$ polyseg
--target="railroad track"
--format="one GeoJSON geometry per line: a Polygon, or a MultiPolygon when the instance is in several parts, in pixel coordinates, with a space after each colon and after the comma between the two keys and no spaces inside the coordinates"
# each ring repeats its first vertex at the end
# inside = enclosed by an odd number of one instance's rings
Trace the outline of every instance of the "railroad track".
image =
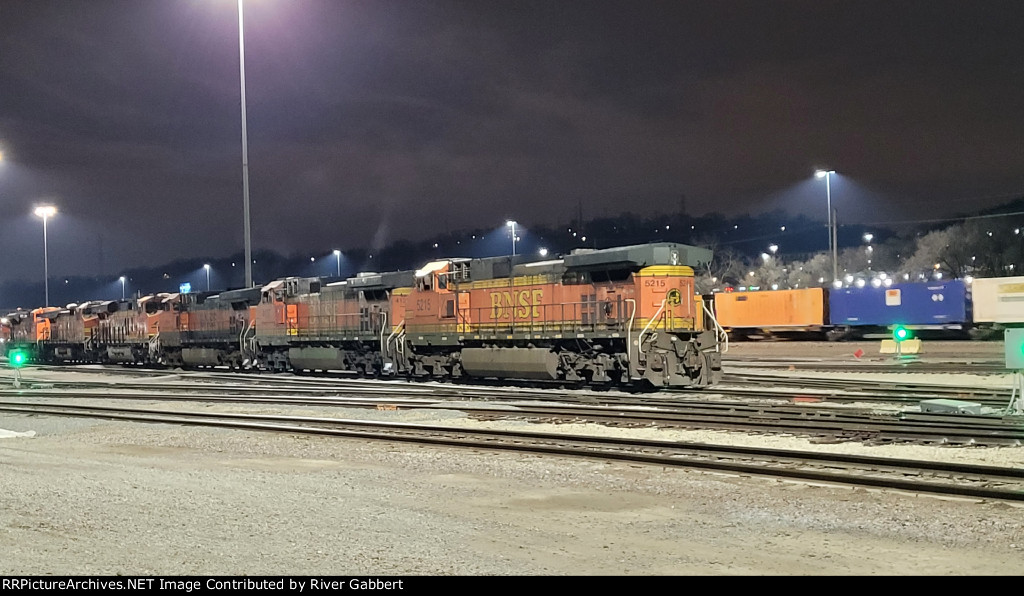
{"type": "Polygon", "coordinates": [[[744,367],[771,368],[783,370],[858,373],[876,372],[887,373],[934,373],[957,374],[1008,374],[1003,360],[983,360],[960,362],[941,362],[906,359],[886,361],[863,361],[851,362],[847,360],[803,359],[782,358],[778,359],[766,358],[725,358],[722,365],[739,368],[744,367]]]}
{"type": "MultiPolygon", "coordinates": [[[[277,373],[240,373],[225,371],[176,371],[114,366],[88,365],[59,366],[37,365],[30,370],[78,371],[140,380],[136,386],[116,380],[118,386],[144,389],[161,377],[183,379],[180,386],[166,381],[162,386],[178,388],[198,382],[209,383],[231,382],[232,387],[250,389],[272,386],[304,387],[310,390],[348,390],[354,385],[383,385],[407,387],[409,391],[420,391],[414,387],[449,387],[470,397],[481,397],[495,392],[511,390],[525,397],[532,396],[538,399],[551,399],[552,395],[583,399],[579,395],[592,395],[596,401],[625,403],[641,401],[648,404],[666,404],[682,393],[696,396],[719,394],[738,397],[740,387],[746,397],[760,397],[768,399],[789,399],[803,391],[817,392],[831,401],[907,402],[924,399],[943,398],[967,399],[992,407],[1004,407],[1010,399],[1010,389],[946,385],[919,381],[910,376],[903,376],[898,380],[876,380],[786,376],[772,372],[759,361],[754,371],[743,367],[727,367],[723,383],[716,387],[701,389],[670,388],[661,392],[649,393],[638,399],[636,394],[583,388],[567,389],[554,384],[540,388],[528,384],[498,383],[443,383],[389,379],[367,379],[347,374],[307,375],[296,376],[277,373]]],[[[108,386],[112,381],[45,381],[55,386],[71,387],[108,386]]],[[[862,369],[855,372],[885,372],[879,370],[867,371],[862,369]]]]}
{"type": "MultiPolygon", "coordinates": [[[[120,391],[214,393],[225,396],[263,394],[272,396],[301,395],[312,397],[365,397],[403,395],[439,400],[482,401],[506,400],[572,403],[622,407],[677,408],[683,404],[725,402],[734,408],[741,399],[748,402],[789,403],[795,400],[826,402],[830,404],[869,403],[889,404],[900,408],[917,407],[919,402],[927,399],[952,398],[980,403],[993,415],[1007,407],[1011,396],[1008,389],[971,387],[886,381],[809,378],[758,372],[737,372],[729,370],[722,385],[704,390],[678,389],[641,395],[610,391],[542,389],[484,385],[363,379],[350,377],[324,379],[275,375],[252,375],[222,372],[183,372],[138,379],[134,377],[93,380],[24,380],[28,393],[38,396],[61,397],[64,392],[95,388],[120,391]]],[[[25,390],[13,392],[0,390],[0,395],[21,395],[25,390]]]]}
{"type": "MultiPolygon", "coordinates": [[[[766,397],[777,397],[781,394],[792,394],[792,388],[827,391],[830,396],[843,397],[843,391],[859,398],[905,401],[905,397],[916,398],[962,396],[1001,400],[1009,397],[1009,388],[988,388],[890,380],[885,381],[789,376],[771,373],[727,370],[723,382],[718,386],[701,389],[669,388],[660,392],[641,394],[590,389],[540,388],[508,384],[470,384],[409,381],[402,379],[373,379],[345,376],[327,378],[272,375],[254,375],[224,372],[164,371],[157,375],[148,375],[133,384],[117,379],[120,375],[117,368],[95,371],[106,376],[112,371],[116,380],[59,380],[23,379],[25,385],[42,384],[64,387],[105,387],[114,386],[143,389],[153,387],[152,381],[164,380],[159,386],[173,388],[195,388],[197,383],[230,383],[230,387],[249,390],[273,387],[305,388],[309,391],[341,391],[357,387],[400,387],[412,391],[434,391],[441,386],[470,396],[512,391],[518,394],[549,398],[553,395],[590,395],[611,400],[626,399],[646,403],[666,403],[679,394],[706,395],[734,391],[734,387],[741,387],[749,394],[762,394],[766,397]],[[876,395],[860,395],[870,390],[876,395]]],[[[0,378],[11,376],[0,372],[0,378]]]]}
{"type": "Polygon", "coordinates": [[[920,493],[1024,502],[1024,469],[771,449],[533,432],[457,428],[441,426],[310,417],[138,409],[51,403],[47,404],[22,404],[2,403],[0,411],[25,414],[81,417],[324,436],[368,440],[381,440],[433,445],[592,458],[788,479],[808,482],[871,487],[920,493]]]}
{"type": "MultiPolygon", "coordinates": [[[[997,408],[1006,406],[1011,396],[1011,389],[999,387],[963,386],[916,382],[906,378],[887,380],[848,379],[784,376],[776,374],[729,371],[726,375],[722,385],[711,390],[716,392],[742,390],[750,394],[768,398],[798,394],[817,397],[838,402],[879,402],[902,403],[941,398],[966,400],[997,408]]],[[[688,393],[692,390],[682,389],[677,391],[688,393]]]]}
{"type": "MultiPolygon", "coordinates": [[[[468,400],[461,394],[455,400],[425,393],[401,397],[385,393],[324,396],[269,394],[176,393],[162,392],[126,393],[68,391],[33,391],[29,392],[0,392],[0,397],[43,399],[94,399],[157,402],[243,403],[271,406],[338,408],[457,410],[478,419],[519,419],[535,422],[564,423],[590,423],[608,426],[725,430],[750,433],[801,436],[832,442],[859,441],[870,443],[908,443],[954,445],[1017,446],[1024,444],[1024,426],[1019,418],[1011,417],[928,414],[905,412],[887,412],[850,408],[795,406],[787,404],[754,404],[742,402],[677,402],[665,407],[553,403],[548,401],[509,399],[468,400]]],[[[42,405],[37,400],[17,405],[42,405]]]]}

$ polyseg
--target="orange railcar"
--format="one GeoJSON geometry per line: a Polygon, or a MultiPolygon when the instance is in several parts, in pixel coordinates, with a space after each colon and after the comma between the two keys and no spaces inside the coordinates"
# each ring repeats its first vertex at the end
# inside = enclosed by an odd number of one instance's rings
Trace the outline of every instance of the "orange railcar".
{"type": "Polygon", "coordinates": [[[753,291],[743,292],[719,293],[714,294],[715,315],[719,323],[725,328],[737,334],[755,331],[771,333],[779,333],[803,331],[820,331],[828,324],[827,293],[823,288],[806,288],[804,289],[753,291]]]}

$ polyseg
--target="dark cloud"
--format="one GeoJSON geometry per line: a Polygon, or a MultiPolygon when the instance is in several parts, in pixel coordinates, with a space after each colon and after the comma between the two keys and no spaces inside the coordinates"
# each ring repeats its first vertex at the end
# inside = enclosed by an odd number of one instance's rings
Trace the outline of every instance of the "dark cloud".
{"type": "MultiPolygon", "coordinates": [[[[1017,2],[683,2],[343,2],[339,0],[248,1],[246,5],[246,76],[254,245],[288,252],[375,245],[467,227],[488,227],[512,216],[524,222],[553,223],[571,218],[580,202],[589,216],[674,209],[682,192],[691,211],[755,212],[778,207],[824,217],[820,184],[808,179],[815,166],[830,166],[846,177],[833,196],[845,222],[968,210],[1024,188],[1021,141],[1024,130],[1024,24],[1017,2]]],[[[0,5],[0,204],[7,215],[0,223],[0,252],[20,257],[5,263],[4,278],[36,275],[40,223],[27,215],[33,203],[49,198],[62,212],[52,223],[53,273],[114,273],[127,267],[190,256],[231,254],[241,248],[241,163],[236,2],[203,0],[58,2],[9,0],[0,5]]]]}

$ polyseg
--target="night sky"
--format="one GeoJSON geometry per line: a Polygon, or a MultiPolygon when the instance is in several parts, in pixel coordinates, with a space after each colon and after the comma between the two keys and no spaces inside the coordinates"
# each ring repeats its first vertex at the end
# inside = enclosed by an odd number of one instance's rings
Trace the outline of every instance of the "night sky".
{"type": "MultiPolygon", "coordinates": [[[[569,222],[581,204],[585,217],[676,212],[683,194],[688,212],[756,213],[779,208],[825,220],[824,183],[812,177],[817,166],[838,170],[832,197],[841,221],[850,223],[939,217],[989,206],[1024,193],[1024,9],[1020,2],[858,1],[465,1],[245,0],[245,28],[250,180],[254,248],[321,255],[335,248],[373,247],[460,229],[498,227],[508,217],[525,226],[569,222]]],[[[88,1],[0,0],[0,255],[0,279],[37,278],[42,259],[42,224],[30,213],[34,204],[51,200],[61,212],[49,225],[52,276],[105,274],[186,257],[225,256],[242,250],[242,196],[237,3],[233,0],[88,1]]]]}

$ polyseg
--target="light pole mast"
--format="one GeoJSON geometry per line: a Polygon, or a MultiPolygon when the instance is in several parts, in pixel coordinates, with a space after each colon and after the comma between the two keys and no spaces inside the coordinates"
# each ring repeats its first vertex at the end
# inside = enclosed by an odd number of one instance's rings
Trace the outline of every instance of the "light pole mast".
{"type": "Polygon", "coordinates": [[[48,259],[47,236],[47,215],[43,215],[43,225],[44,247],[44,276],[45,298],[45,306],[49,306],[48,281],[48,259]]]}
{"type": "Polygon", "coordinates": [[[833,277],[833,282],[838,278],[837,255],[837,234],[836,217],[831,207],[830,176],[836,172],[834,171],[817,170],[814,175],[819,178],[825,178],[827,199],[828,217],[827,225],[829,240],[829,247],[832,261],[833,277]]]}
{"type": "Polygon", "coordinates": [[[46,306],[49,306],[48,277],[48,257],[47,234],[47,219],[57,214],[57,209],[51,205],[44,205],[36,208],[34,212],[35,215],[42,218],[43,222],[44,250],[44,278],[45,298],[46,306]]]}
{"type": "Polygon", "coordinates": [[[513,220],[508,220],[505,224],[511,228],[512,244],[512,256],[516,256],[516,223],[518,223],[513,220]]]}
{"type": "Polygon", "coordinates": [[[242,155],[243,189],[244,242],[245,246],[245,279],[246,287],[253,287],[250,215],[248,158],[247,149],[247,133],[245,87],[244,38],[243,13],[243,0],[238,0],[239,32],[240,76],[240,86],[242,133],[242,155]]]}

